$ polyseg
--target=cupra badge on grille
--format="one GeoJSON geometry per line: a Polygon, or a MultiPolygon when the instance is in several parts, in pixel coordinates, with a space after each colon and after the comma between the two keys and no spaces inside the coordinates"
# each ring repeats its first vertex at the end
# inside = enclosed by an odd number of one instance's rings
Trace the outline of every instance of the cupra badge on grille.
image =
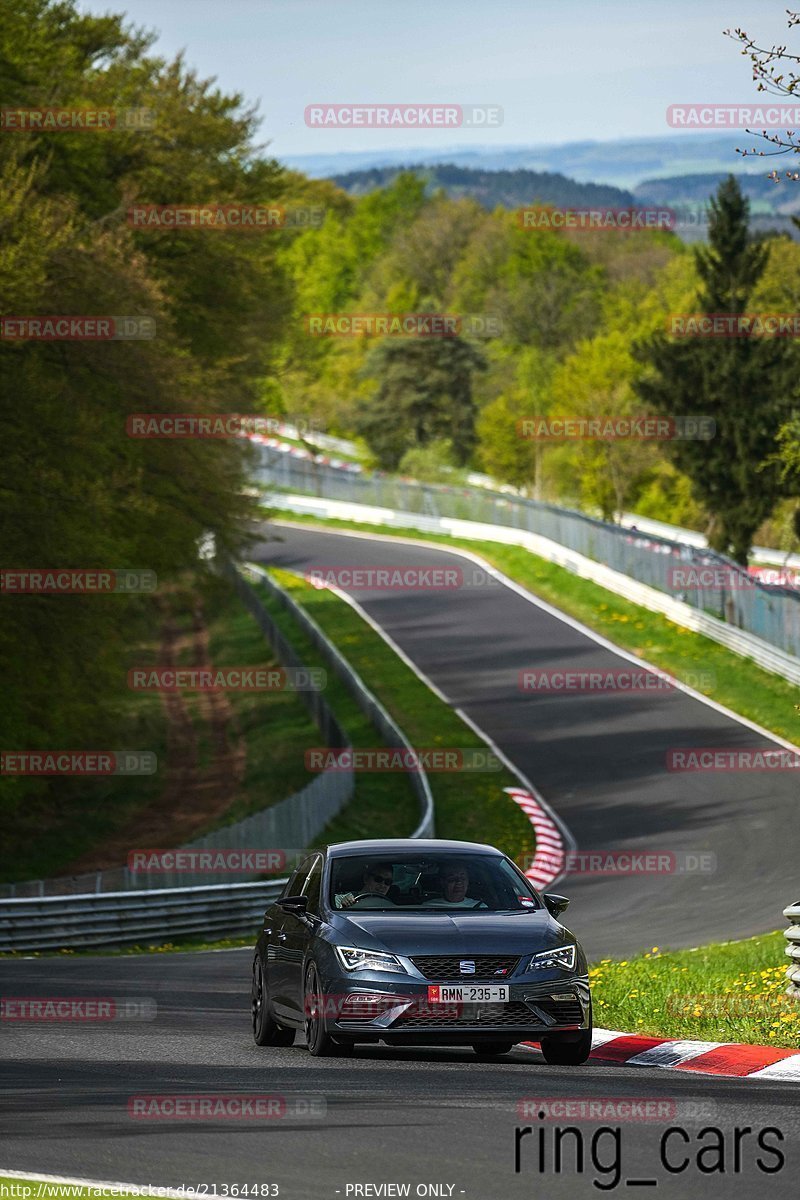
{"type": "Polygon", "coordinates": [[[476,972],[476,963],[472,960],[461,960],[459,964],[460,972],[463,975],[474,975],[476,972]]]}

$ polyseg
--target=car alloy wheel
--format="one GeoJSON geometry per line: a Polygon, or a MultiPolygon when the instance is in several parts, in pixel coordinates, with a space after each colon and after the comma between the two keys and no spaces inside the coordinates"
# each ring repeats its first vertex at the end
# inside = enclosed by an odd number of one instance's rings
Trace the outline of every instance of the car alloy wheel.
{"type": "Polygon", "coordinates": [[[311,963],[306,970],[304,993],[304,1029],[309,1052],[315,1057],[325,1057],[353,1053],[353,1043],[338,1043],[327,1033],[324,1023],[324,1005],[320,990],[319,976],[315,965],[311,963]]]}
{"type": "Polygon", "coordinates": [[[269,1012],[263,966],[257,956],[253,964],[253,976],[251,992],[251,1012],[253,1036],[256,1044],[260,1046],[285,1047],[293,1045],[295,1038],[295,1031],[281,1026],[271,1018],[269,1012]]]}

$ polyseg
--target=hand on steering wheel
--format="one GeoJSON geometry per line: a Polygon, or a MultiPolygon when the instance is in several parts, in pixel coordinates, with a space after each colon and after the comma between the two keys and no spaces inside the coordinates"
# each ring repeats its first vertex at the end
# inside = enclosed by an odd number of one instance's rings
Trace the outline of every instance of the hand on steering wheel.
{"type": "Polygon", "coordinates": [[[379,893],[369,892],[365,891],[353,896],[343,897],[341,903],[342,908],[350,907],[362,898],[366,898],[372,896],[379,895],[379,893]]]}

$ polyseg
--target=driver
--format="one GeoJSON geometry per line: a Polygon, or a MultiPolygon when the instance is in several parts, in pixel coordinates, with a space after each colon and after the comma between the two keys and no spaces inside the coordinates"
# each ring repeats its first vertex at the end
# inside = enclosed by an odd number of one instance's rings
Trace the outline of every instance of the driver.
{"type": "Polygon", "coordinates": [[[351,906],[358,900],[359,906],[364,908],[377,907],[383,907],[394,903],[387,894],[393,882],[393,869],[391,865],[381,864],[366,864],[364,871],[361,885],[356,893],[350,892],[335,895],[335,908],[346,908],[351,906]]]}
{"type": "Polygon", "coordinates": [[[484,902],[473,899],[466,894],[469,884],[469,872],[465,863],[453,861],[444,863],[439,869],[438,881],[441,895],[424,901],[423,907],[431,906],[448,908],[457,907],[469,908],[486,907],[484,902]]]}

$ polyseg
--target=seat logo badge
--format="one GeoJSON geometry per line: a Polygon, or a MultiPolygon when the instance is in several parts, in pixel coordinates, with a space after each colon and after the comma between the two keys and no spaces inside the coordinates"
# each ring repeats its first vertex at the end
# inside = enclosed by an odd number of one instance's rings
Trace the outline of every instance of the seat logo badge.
{"type": "Polygon", "coordinates": [[[474,975],[476,972],[476,965],[474,961],[470,960],[461,960],[459,964],[460,973],[463,975],[474,975]]]}

